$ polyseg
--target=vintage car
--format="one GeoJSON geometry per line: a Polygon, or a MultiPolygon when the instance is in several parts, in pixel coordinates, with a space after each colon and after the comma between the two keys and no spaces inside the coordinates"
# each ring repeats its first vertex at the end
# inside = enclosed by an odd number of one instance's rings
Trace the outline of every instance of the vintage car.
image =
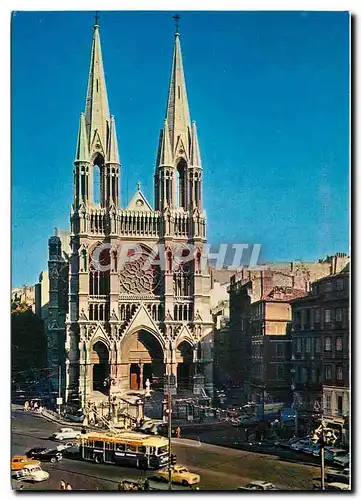
{"type": "Polygon", "coordinates": [[[39,460],[34,460],[29,458],[25,455],[16,455],[12,457],[11,462],[11,470],[13,471],[17,471],[23,469],[25,466],[30,465],[37,465],[41,464],[39,460]]]}
{"type": "MultiPolygon", "coordinates": [[[[174,466],[172,473],[172,483],[179,484],[186,486],[194,485],[200,482],[200,477],[198,474],[192,473],[185,467],[179,464],[174,466]]],[[[154,477],[164,481],[168,481],[168,470],[164,469],[156,473],[154,477]]]]}
{"type": "Polygon", "coordinates": [[[243,486],[240,486],[236,489],[239,491],[244,491],[242,490],[251,491],[265,491],[276,490],[275,486],[272,483],[264,481],[253,481],[243,486]]]}
{"type": "Polygon", "coordinates": [[[38,465],[26,465],[23,469],[16,472],[15,478],[19,481],[39,482],[47,480],[49,477],[49,473],[45,471],[38,465]]]}
{"type": "Polygon", "coordinates": [[[37,459],[41,461],[48,461],[52,463],[59,462],[62,458],[62,453],[56,450],[52,450],[48,448],[38,447],[40,448],[33,448],[29,450],[26,454],[27,457],[37,459]]]}
{"type": "Polygon", "coordinates": [[[53,439],[61,441],[67,439],[80,439],[82,435],[80,430],[78,430],[71,428],[61,428],[60,430],[54,433],[53,433],[52,437],[53,439]]]}

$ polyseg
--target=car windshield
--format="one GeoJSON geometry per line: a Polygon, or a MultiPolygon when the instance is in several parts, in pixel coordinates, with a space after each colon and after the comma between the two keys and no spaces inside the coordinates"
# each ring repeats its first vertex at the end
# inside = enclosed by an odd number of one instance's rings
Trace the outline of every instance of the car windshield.
{"type": "Polygon", "coordinates": [[[157,453],[159,455],[163,455],[161,454],[167,453],[168,449],[168,447],[166,446],[162,446],[164,447],[159,447],[157,453]]]}

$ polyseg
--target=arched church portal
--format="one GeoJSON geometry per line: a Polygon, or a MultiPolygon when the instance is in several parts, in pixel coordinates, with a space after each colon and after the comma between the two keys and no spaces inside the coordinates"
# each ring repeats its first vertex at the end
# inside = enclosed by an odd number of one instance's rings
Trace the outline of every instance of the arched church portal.
{"type": "Polygon", "coordinates": [[[179,389],[193,390],[193,377],[194,373],[193,354],[193,349],[191,345],[187,341],[183,341],[178,345],[176,353],[177,363],[177,384],[179,389]]]}
{"type": "Polygon", "coordinates": [[[104,394],[108,394],[108,387],[106,383],[106,380],[109,375],[109,354],[108,350],[106,346],[103,342],[99,341],[93,345],[91,356],[91,360],[93,369],[93,390],[101,392],[104,394]]]}
{"type": "Polygon", "coordinates": [[[128,377],[128,388],[132,390],[144,389],[146,386],[146,380],[149,379],[152,389],[163,389],[164,367],[164,356],[162,347],[157,338],[151,333],[145,330],[140,330],[131,334],[128,338],[124,340],[122,347],[122,359],[127,369],[128,377]]]}

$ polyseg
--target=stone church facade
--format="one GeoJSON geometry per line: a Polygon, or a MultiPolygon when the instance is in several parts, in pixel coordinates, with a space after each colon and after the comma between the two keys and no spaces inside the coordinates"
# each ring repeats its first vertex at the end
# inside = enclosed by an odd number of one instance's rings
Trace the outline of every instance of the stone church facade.
{"type": "Polygon", "coordinates": [[[147,201],[139,186],[127,207],[122,208],[119,187],[121,170],[114,116],[110,115],[103,64],[98,24],[94,28],[85,112],[81,114],[74,167],[74,198],[71,210],[71,222],[69,268],[69,299],[65,325],[65,401],[78,401],[83,408],[89,401],[108,397],[109,391],[115,396],[144,388],[148,378],[153,389],[164,390],[165,375],[173,375],[177,392],[203,394],[209,380],[205,380],[203,339],[212,332],[212,319],[210,313],[210,278],[208,266],[202,256],[206,238],[206,220],[202,202],[203,173],[195,123],[190,120],[179,34],[175,33],[172,67],[165,120],[160,136],[154,176],[154,207],[147,201]]]}

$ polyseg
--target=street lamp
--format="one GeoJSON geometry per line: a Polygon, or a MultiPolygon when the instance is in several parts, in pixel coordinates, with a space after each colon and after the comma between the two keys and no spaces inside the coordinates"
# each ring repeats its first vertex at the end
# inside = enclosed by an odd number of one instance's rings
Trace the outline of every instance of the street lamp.
{"type": "Polygon", "coordinates": [[[296,390],[295,381],[295,375],[296,371],[293,367],[290,371],[292,379],[291,387],[292,395],[292,407],[294,411],[295,434],[296,438],[298,435],[298,415],[296,406],[295,395],[295,388],[296,390]]]}
{"type": "Polygon", "coordinates": [[[336,436],[332,430],[326,428],[322,420],[321,424],[314,432],[312,439],[313,444],[319,444],[320,448],[321,462],[321,489],[325,491],[325,471],[324,450],[325,446],[329,446],[334,444],[336,440],[336,436]]]}

